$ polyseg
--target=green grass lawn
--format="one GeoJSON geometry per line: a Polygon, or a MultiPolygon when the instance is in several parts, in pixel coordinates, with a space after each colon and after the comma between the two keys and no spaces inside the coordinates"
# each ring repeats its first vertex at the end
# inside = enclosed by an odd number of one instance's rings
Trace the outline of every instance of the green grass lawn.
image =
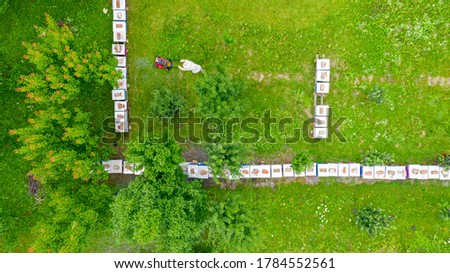
{"type": "MultiPolygon", "coordinates": [[[[448,41],[450,37],[447,19],[450,15],[450,9],[443,3],[429,4],[425,3],[381,4],[377,1],[353,3],[346,1],[247,1],[172,1],[170,5],[163,1],[129,1],[129,37],[130,107],[132,116],[145,119],[149,116],[153,89],[165,86],[182,91],[192,109],[198,101],[194,87],[199,75],[174,69],[170,72],[154,69],[152,65],[155,55],[176,59],[188,58],[202,65],[206,72],[214,70],[216,64],[220,64],[233,77],[243,80],[247,85],[241,102],[248,106],[246,116],[260,117],[268,108],[276,118],[295,117],[297,126],[313,112],[314,58],[318,50],[332,60],[331,93],[324,99],[332,108],[334,121],[343,116],[346,120],[340,129],[347,141],[341,143],[334,135],[330,141],[310,144],[302,140],[286,145],[284,140],[286,135],[273,126],[276,143],[268,143],[263,139],[255,145],[255,152],[247,159],[264,158],[268,162],[287,159],[300,149],[308,149],[315,155],[317,161],[360,161],[364,152],[376,149],[394,154],[397,163],[432,163],[437,155],[448,150],[450,146],[450,131],[449,58],[448,41]],[[367,98],[376,83],[385,91],[385,103],[377,104],[367,98]]],[[[131,136],[135,137],[144,132],[132,129],[131,136]]]]}
{"type": "Polygon", "coordinates": [[[242,199],[253,209],[257,233],[255,247],[249,251],[260,252],[446,252],[450,252],[450,221],[443,221],[438,218],[439,208],[438,204],[450,200],[450,188],[439,185],[431,185],[392,183],[378,183],[373,185],[363,184],[354,184],[346,185],[339,183],[332,179],[323,180],[317,185],[309,185],[297,183],[285,184],[279,184],[273,189],[269,187],[261,188],[256,188],[252,185],[242,185],[234,190],[227,190],[212,188],[209,192],[212,198],[222,199],[229,195],[240,194],[242,199]],[[394,216],[392,228],[381,233],[373,236],[362,230],[354,223],[355,218],[354,209],[359,209],[370,204],[377,208],[383,209],[386,214],[394,216]]]}

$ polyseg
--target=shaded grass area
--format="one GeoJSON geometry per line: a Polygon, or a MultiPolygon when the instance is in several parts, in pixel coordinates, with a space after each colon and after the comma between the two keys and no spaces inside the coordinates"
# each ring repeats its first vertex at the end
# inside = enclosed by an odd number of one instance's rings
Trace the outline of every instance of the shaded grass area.
{"type": "MultiPolygon", "coordinates": [[[[218,63],[232,76],[244,81],[247,87],[241,102],[249,107],[245,116],[261,117],[268,108],[276,118],[292,117],[296,120],[287,132],[280,132],[277,125],[272,126],[276,142],[271,143],[262,137],[254,146],[254,152],[247,160],[262,156],[268,161],[282,157],[279,151],[291,155],[302,149],[310,149],[318,161],[360,161],[365,151],[376,149],[394,154],[398,163],[432,163],[435,157],[450,147],[449,95],[448,91],[450,74],[447,65],[449,61],[448,41],[450,36],[447,20],[450,10],[444,3],[424,3],[384,4],[377,1],[357,3],[341,1],[311,3],[307,1],[235,1],[215,2],[199,0],[190,2],[174,1],[168,6],[165,1],[130,1],[129,19],[130,33],[129,71],[131,76],[130,101],[131,115],[145,119],[149,116],[153,89],[163,87],[181,90],[188,101],[188,108],[195,108],[198,100],[194,87],[199,75],[173,70],[169,72],[153,69],[152,64],[156,54],[175,60],[187,58],[202,65],[206,72],[212,72],[218,63]],[[334,122],[340,117],[347,118],[340,129],[346,140],[342,142],[332,135],[329,142],[310,144],[302,140],[287,145],[285,139],[313,112],[314,58],[318,50],[332,60],[332,75],[331,92],[324,101],[332,107],[334,122]],[[384,102],[380,105],[369,100],[368,95],[376,84],[385,91],[384,102]]],[[[133,130],[131,136],[143,135],[146,130],[133,130]]]]}
{"type": "Polygon", "coordinates": [[[279,184],[274,188],[258,188],[251,185],[242,185],[233,190],[226,190],[215,188],[209,190],[211,197],[220,200],[224,199],[228,195],[240,194],[245,201],[255,212],[254,217],[258,234],[256,247],[251,251],[258,252],[416,252],[450,252],[450,246],[447,242],[450,238],[450,222],[439,219],[440,203],[450,200],[450,188],[440,185],[432,185],[392,183],[378,183],[373,185],[363,184],[358,185],[354,184],[346,185],[339,183],[332,179],[322,179],[318,185],[309,185],[296,183],[286,184],[279,184]],[[367,231],[361,229],[354,223],[357,210],[368,205],[382,209],[388,215],[394,216],[391,228],[376,235],[369,235],[367,231]]]}
{"type": "MultiPolygon", "coordinates": [[[[111,28],[112,16],[111,9],[106,16],[102,11],[103,7],[110,9],[110,1],[71,1],[67,0],[53,1],[44,1],[30,0],[28,1],[9,1],[8,8],[0,18],[0,23],[4,29],[0,33],[0,56],[2,63],[0,70],[0,98],[2,105],[6,105],[6,110],[0,113],[1,170],[2,174],[0,192],[1,197],[0,252],[26,252],[34,239],[30,230],[35,221],[34,209],[36,205],[35,201],[28,193],[26,176],[30,168],[29,163],[12,152],[19,144],[8,134],[9,130],[26,126],[27,118],[32,116],[35,110],[32,106],[28,106],[24,103],[25,95],[15,92],[19,75],[32,73],[33,69],[22,57],[25,53],[25,49],[21,45],[21,41],[33,42],[38,40],[34,25],[42,26],[44,22],[44,13],[46,12],[56,20],[60,19],[66,22],[76,34],[80,46],[87,46],[95,42],[106,50],[110,50],[112,39],[112,32],[111,28]]],[[[112,116],[113,106],[110,96],[110,88],[104,86],[91,91],[102,93],[95,96],[101,100],[89,100],[89,98],[79,98],[88,102],[86,111],[91,111],[94,117],[93,126],[100,129],[101,121],[108,116],[112,116]]]]}
{"type": "Polygon", "coordinates": [[[0,154],[2,158],[2,162],[0,162],[0,170],[2,173],[2,184],[0,188],[0,195],[1,199],[0,206],[0,212],[1,216],[0,225],[0,252],[7,252],[26,251],[32,239],[29,230],[35,219],[33,212],[35,207],[33,198],[28,193],[28,188],[26,184],[26,174],[28,171],[29,165],[21,160],[18,156],[8,151],[2,151],[0,154]]]}

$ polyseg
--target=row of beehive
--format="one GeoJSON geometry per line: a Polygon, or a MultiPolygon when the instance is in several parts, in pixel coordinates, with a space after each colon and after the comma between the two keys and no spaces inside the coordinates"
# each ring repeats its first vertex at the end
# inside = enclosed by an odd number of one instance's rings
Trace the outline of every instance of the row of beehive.
{"type": "MultiPolygon", "coordinates": [[[[251,178],[276,178],[309,177],[313,176],[322,177],[359,177],[365,179],[383,179],[390,180],[417,179],[431,179],[450,180],[450,172],[439,166],[433,165],[420,165],[412,164],[405,166],[363,166],[358,163],[314,163],[311,168],[303,172],[295,172],[290,164],[243,165],[241,166],[239,175],[232,175],[229,171],[225,170],[223,174],[218,176],[220,178],[232,179],[251,178]]],[[[143,173],[144,167],[138,170],[136,169],[134,164],[128,162],[120,159],[115,160],[102,161],[105,171],[109,173],[139,175],[143,173]]],[[[188,178],[208,179],[214,176],[208,165],[201,163],[195,163],[185,162],[180,164],[181,168],[188,178]]]]}
{"type": "MultiPolygon", "coordinates": [[[[290,164],[256,165],[242,165],[240,171],[240,175],[232,175],[229,171],[225,171],[220,177],[229,179],[252,178],[266,178],[297,177],[315,176],[320,177],[360,177],[364,179],[384,179],[388,180],[417,179],[433,179],[450,180],[449,172],[443,168],[438,166],[411,165],[403,166],[363,166],[357,163],[314,163],[313,167],[303,172],[298,173],[293,170],[290,164]]],[[[214,175],[211,170],[206,164],[190,163],[183,163],[181,165],[186,175],[190,178],[208,179],[214,175]]]]}
{"type": "MultiPolygon", "coordinates": [[[[315,94],[323,95],[329,93],[330,85],[330,59],[317,59],[316,62],[315,94]]],[[[315,108],[313,138],[328,138],[328,125],[329,105],[316,105],[315,108]]]]}
{"type": "Polygon", "coordinates": [[[144,171],[144,167],[140,168],[141,169],[136,169],[134,164],[128,162],[124,160],[118,159],[115,160],[103,161],[102,160],[102,164],[106,172],[114,174],[126,174],[139,175],[143,174],[144,171]]]}
{"type": "Polygon", "coordinates": [[[126,51],[127,35],[127,19],[126,0],[112,0],[113,12],[113,39],[114,43],[112,46],[112,53],[116,56],[118,63],[116,70],[120,72],[121,77],[117,82],[117,88],[112,90],[112,98],[114,102],[114,114],[115,132],[128,132],[129,126],[127,92],[128,88],[127,79],[126,56],[127,50],[126,51]]]}

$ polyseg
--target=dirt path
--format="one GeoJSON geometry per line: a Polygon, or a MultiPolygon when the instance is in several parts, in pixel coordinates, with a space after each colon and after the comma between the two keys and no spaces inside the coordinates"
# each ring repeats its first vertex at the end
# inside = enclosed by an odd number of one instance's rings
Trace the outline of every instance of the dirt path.
{"type": "MultiPolygon", "coordinates": [[[[425,84],[425,85],[430,86],[435,86],[437,85],[444,88],[449,88],[450,86],[450,78],[446,78],[439,76],[428,76],[420,75],[422,76],[416,78],[415,81],[416,85],[421,86],[425,84]]],[[[355,78],[355,79],[353,83],[354,85],[358,85],[362,83],[372,83],[374,80],[383,83],[396,84],[394,83],[399,82],[399,80],[395,78],[390,74],[388,74],[382,77],[375,77],[375,76],[371,74],[368,76],[363,76],[355,78]]]]}
{"type": "MultiPolygon", "coordinates": [[[[269,82],[273,80],[278,81],[293,81],[298,82],[302,81],[307,77],[302,73],[268,73],[257,71],[255,71],[248,75],[247,76],[248,79],[252,79],[258,82],[268,81],[269,82]]],[[[439,86],[445,88],[450,88],[450,78],[447,78],[439,76],[430,76],[421,75],[415,79],[416,85],[421,86],[425,85],[430,86],[439,86]]],[[[383,83],[394,84],[400,82],[401,80],[393,77],[390,73],[380,77],[375,76],[372,74],[365,76],[359,76],[354,79],[353,82],[354,85],[358,85],[363,83],[367,83],[378,82],[383,83]]],[[[332,71],[332,79],[338,79],[340,76],[339,72],[332,71]]],[[[307,74],[311,74],[311,78],[315,77],[312,72],[307,74]]]]}

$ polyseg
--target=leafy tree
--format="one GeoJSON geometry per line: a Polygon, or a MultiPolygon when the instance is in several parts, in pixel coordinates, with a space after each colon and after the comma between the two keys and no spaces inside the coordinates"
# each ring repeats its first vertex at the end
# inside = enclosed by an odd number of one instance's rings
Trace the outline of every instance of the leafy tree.
{"type": "MultiPolygon", "coordinates": [[[[243,113],[244,109],[243,105],[240,100],[240,96],[244,86],[242,82],[226,76],[223,68],[217,67],[217,72],[211,75],[205,74],[196,87],[200,97],[200,103],[198,110],[203,118],[213,118],[222,120],[225,125],[225,119],[238,117],[243,113]]],[[[226,169],[233,174],[239,174],[240,165],[246,148],[245,144],[229,143],[227,133],[231,133],[216,127],[216,130],[210,130],[216,136],[203,143],[203,147],[207,150],[209,157],[208,164],[213,171],[215,181],[219,183],[218,176],[222,176],[226,169]]],[[[232,132],[237,136],[241,132],[232,132]]]]}
{"type": "Polygon", "coordinates": [[[208,219],[206,222],[206,237],[205,242],[209,251],[216,252],[247,252],[254,243],[255,237],[255,230],[254,221],[252,215],[253,213],[243,201],[241,196],[237,195],[230,195],[226,200],[210,205],[208,219]]]}
{"type": "Polygon", "coordinates": [[[38,33],[39,42],[30,43],[22,42],[27,51],[24,57],[33,67],[33,73],[20,76],[18,92],[26,93],[27,101],[35,110],[34,115],[28,119],[28,126],[15,130],[10,130],[10,134],[18,137],[18,141],[23,145],[15,151],[30,162],[32,175],[41,183],[41,189],[38,210],[39,219],[35,227],[36,239],[31,250],[39,252],[79,252],[85,249],[87,232],[97,228],[107,216],[111,199],[111,192],[107,186],[98,184],[99,180],[107,178],[99,160],[109,157],[112,150],[100,145],[99,129],[94,125],[89,101],[81,98],[88,98],[94,102],[103,96],[100,92],[109,91],[119,77],[115,69],[117,62],[107,50],[98,49],[96,44],[86,47],[80,45],[71,30],[66,25],[59,25],[46,14],[45,19],[46,27],[35,27],[38,33]]]}
{"type": "Polygon", "coordinates": [[[200,103],[198,110],[201,115],[205,117],[212,117],[222,119],[232,117],[239,117],[242,113],[244,109],[243,105],[239,99],[244,86],[242,82],[227,76],[222,68],[217,67],[217,73],[210,75],[208,74],[204,74],[203,78],[197,83],[196,88],[200,98],[200,103]]]}
{"type": "Polygon", "coordinates": [[[218,176],[227,178],[227,174],[226,171],[229,171],[231,175],[236,175],[240,174],[240,165],[243,158],[244,151],[245,147],[243,145],[234,143],[222,143],[210,144],[208,143],[203,145],[206,148],[209,158],[207,162],[208,166],[212,169],[213,175],[213,179],[219,183],[218,176]]]}
{"type": "Polygon", "coordinates": [[[103,166],[99,163],[102,158],[108,158],[109,154],[107,150],[99,149],[98,144],[101,138],[92,132],[90,120],[91,114],[82,112],[80,109],[76,109],[72,112],[64,108],[59,110],[55,107],[51,107],[45,110],[41,110],[37,112],[35,118],[30,118],[29,121],[30,126],[16,130],[11,130],[11,134],[18,135],[18,140],[25,144],[15,151],[24,156],[26,160],[31,162],[32,170],[32,174],[45,184],[48,181],[56,181],[70,173],[74,179],[93,180],[105,179],[107,175],[103,170],[103,166]]]}
{"type": "Polygon", "coordinates": [[[363,160],[363,164],[367,166],[386,165],[392,164],[394,162],[394,158],[389,154],[385,152],[380,152],[376,150],[372,151],[370,151],[365,154],[363,160]]]}
{"type": "Polygon", "coordinates": [[[308,151],[302,151],[298,153],[297,154],[292,160],[292,168],[297,172],[301,172],[305,171],[310,168],[313,167],[314,163],[313,159],[311,155],[308,151]]]}
{"type": "Polygon", "coordinates": [[[356,216],[356,224],[363,230],[367,231],[370,235],[374,235],[380,232],[384,229],[389,227],[391,222],[393,221],[393,216],[389,216],[383,212],[383,210],[378,208],[374,208],[371,206],[366,206],[357,211],[356,216]]]}
{"type": "Polygon", "coordinates": [[[173,117],[174,113],[177,111],[182,111],[186,103],[185,99],[179,91],[173,91],[168,88],[163,88],[159,89],[155,89],[153,93],[154,95],[151,107],[152,111],[152,115],[157,118],[169,118],[173,117]]]}
{"type": "Polygon", "coordinates": [[[89,96],[95,100],[94,86],[106,84],[113,86],[119,77],[115,70],[116,60],[106,51],[97,49],[95,44],[90,48],[82,48],[77,44],[74,34],[66,25],[59,26],[51,17],[45,14],[46,27],[35,26],[40,42],[36,43],[23,43],[28,53],[23,57],[35,66],[34,73],[20,77],[19,86],[16,90],[27,94],[27,102],[34,104],[36,111],[34,116],[28,120],[29,126],[9,132],[18,136],[18,140],[24,145],[15,152],[23,155],[27,160],[32,161],[32,173],[40,181],[44,183],[50,180],[57,181],[60,177],[64,177],[67,172],[71,173],[74,179],[95,180],[106,178],[99,163],[101,158],[108,158],[111,151],[99,145],[100,139],[97,135],[98,131],[91,122],[93,116],[83,111],[89,108],[79,96],[89,96]]]}
{"type": "Polygon", "coordinates": [[[184,180],[185,178],[181,168],[180,168],[179,163],[185,161],[181,155],[181,149],[171,138],[166,142],[159,142],[153,139],[146,139],[143,143],[135,142],[130,142],[125,153],[127,161],[135,164],[135,168],[140,169],[145,166],[144,176],[151,180],[162,181],[160,182],[169,181],[184,180]]]}
{"type": "Polygon", "coordinates": [[[86,242],[87,236],[90,231],[103,227],[104,221],[109,211],[109,205],[112,200],[112,193],[106,185],[99,185],[91,183],[86,184],[80,181],[74,182],[72,181],[58,186],[46,191],[44,195],[45,197],[40,204],[39,211],[40,218],[34,228],[36,239],[29,251],[36,252],[83,252],[87,247],[86,242]]]}
{"type": "Polygon", "coordinates": [[[112,206],[113,216],[112,220],[118,244],[126,244],[137,250],[157,252],[191,252],[200,239],[204,218],[205,198],[206,196],[204,190],[199,183],[188,183],[184,180],[172,181],[157,181],[147,177],[139,177],[119,193],[112,206]]]}
{"type": "Polygon", "coordinates": [[[152,140],[146,140],[144,144],[134,143],[130,144],[126,153],[128,162],[140,162],[139,167],[145,167],[144,176],[140,177],[131,183],[119,193],[112,206],[113,219],[112,219],[118,243],[128,245],[139,250],[162,252],[188,252],[193,250],[193,246],[199,242],[204,219],[205,201],[206,196],[203,188],[197,183],[187,183],[179,164],[183,160],[180,155],[181,149],[172,141],[165,143],[157,143],[152,140]]]}
{"type": "Polygon", "coordinates": [[[23,57],[35,66],[35,72],[21,77],[19,82],[22,86],[16,89],[19,92],[27,92],[28,102],[47,105],[52,104],[61,104],[73,100],[78,100],[81,93],[92,94],[92,90],[85,88],[87,83],[92,83],[95,85],[101,85],[108,82],[112,86],[116,85],[115,81],[119,78],[119,73],[114,70],[118,63],[108,51],[99,49],[95,43],[89,48],[82,48],[78,44],[75,36],[68,26],[64,25],[60,26],[47,14],[45,14],[46,27],[41,27],[35,26],[40,42],[34,43],[21,42],[28,52],[23,57]]]}

